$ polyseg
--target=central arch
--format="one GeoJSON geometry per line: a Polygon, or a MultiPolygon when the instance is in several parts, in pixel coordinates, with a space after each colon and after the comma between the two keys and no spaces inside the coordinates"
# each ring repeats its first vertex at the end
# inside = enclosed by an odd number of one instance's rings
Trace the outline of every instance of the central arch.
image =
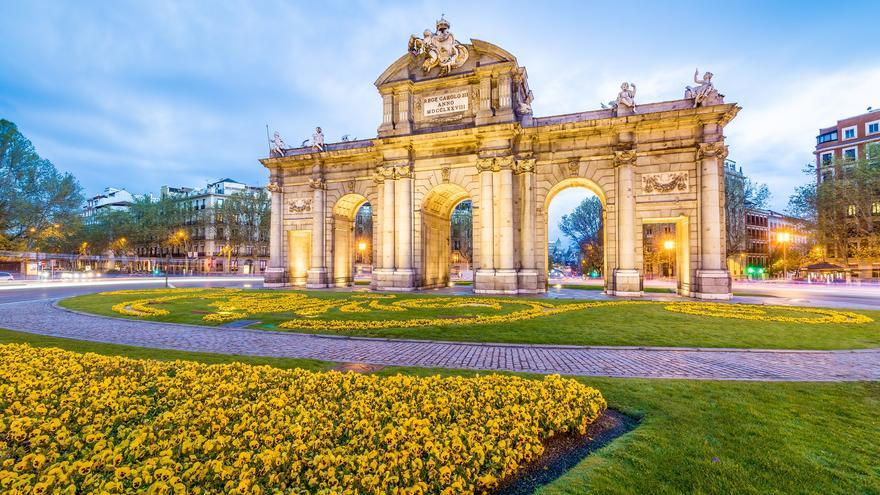
{"type": "Polygon", "coordinates": [[[449,266],[451,247],[451,219],[454,209],[462,202],[471,199],[467,191],[459,185],[447,183],[438,185],[431,189],[425,197],[421,208],[422,228],[422,255],[423,265],[421,286],[427,288],[447,286],[450,282],[449,266]]]}
{"type": "MultiPolygon", "coordinates": [[[[562,180],[551,187],[546,196],[543,206],[543,222],[544,226],[543,245],[549,249],[549,213],[550,205],[555,197],[561,192],[568,189],[577,188],[585,189],[593,193],[598,198],[601,203],[602,209],[602,233],[603,251],[602,274],[606,281],[609,274],[609,252],[607,210],[607,202],[605,194],[597,183],[589,179],[577,177],[562,180]]],[[[543,257],[542,263],[544,280],[549,282],[549,255],[543,257]]]]}
{"type": "MultiPolygon", "coordinates": [[[[333,285],[340,287],[351,286],[354,281],[353,270],[358,254],[359,244],[364,243],[364,240],[356,239],[355,232],[355,220],[362,207],[369,206],[367,198],[362,195],[354,193],[350,193],[342,196],[335,204],[332,211],[333,223],[333,285]]],[[[365,245],[361,251],[372,249],[370,245],[365,245]]]]}

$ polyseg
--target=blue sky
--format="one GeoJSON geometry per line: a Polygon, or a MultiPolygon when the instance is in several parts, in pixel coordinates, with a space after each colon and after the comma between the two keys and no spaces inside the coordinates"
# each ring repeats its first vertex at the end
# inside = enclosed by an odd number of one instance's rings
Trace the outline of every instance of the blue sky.
{"type": "Polygon", "coordinates": [[[264,183],[267,175],[256,160],[266,154],[266,123],[291,145],[300,143],[319,124],[330,141],[344,136],[373,137],[380,120],[381,102],[372,83],[384,68],[405,52],[408,36],[429,27],[444,12],[458,40],[485,39],[510,51],[528,68],[537,116],[594,109],[615,96],[621,80],[638,84],[637,102],[679,99],[697,67],[714,72],[716,87],[744,109],[726,131],[732,155],[748,175],[771,186],[773,208],[783,209],[793,188],[806,179],[799,172],[811,158],[817,129],[880,104],[880,42],[876,28],[880,3],[874,2],[604,2],[273,2],[269,1],[189,2],[65,2],[0,0],[0,28],[5,40],[0,49],[0,117],[15,121],[42,155],[78,177],[88,195],[110,186],[123,187],[135,193],[157,191],[162,184],[197,186],[227,176],[249,183],[264,183]]]}

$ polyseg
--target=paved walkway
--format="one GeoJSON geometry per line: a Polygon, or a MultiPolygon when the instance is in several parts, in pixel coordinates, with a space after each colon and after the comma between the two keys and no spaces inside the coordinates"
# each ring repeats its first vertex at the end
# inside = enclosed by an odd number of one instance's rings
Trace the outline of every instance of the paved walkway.
{"type": "Polygon", "coordinates": [[[336,337],[242,329],[205,327],[98,317],[65,311],[44,300],[0,304],[0,327],[32,333],[83,340],[156,348],[243,355],[307,358],[338,362],[354,362],[385,365],[456,368],[578,375],[624,377],[789,381],[827,381],[880,380],[880,349],[852,351],[789,351],[555,346],[455,343],[336,337]]]}

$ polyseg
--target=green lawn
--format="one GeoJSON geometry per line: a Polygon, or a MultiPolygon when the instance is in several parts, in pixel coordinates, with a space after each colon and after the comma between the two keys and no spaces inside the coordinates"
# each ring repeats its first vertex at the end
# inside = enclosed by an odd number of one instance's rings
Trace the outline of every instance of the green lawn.
{"type": "MultiPolygon", "coordinates": [[[[863,324],[816,324],[758,321],[676,313],[665,309],[666,303],[654,303],[592,308],[512,322],[407,328],[403,322],[400,328],[358,329],[353,326],[338,330],[323,330],[327,333],[373,337],[461,341],[542,344],[708,347],[811,349],[834,349],[871,348],[880,346],[880,311],[853,311],[874,318],[874,322],[863,324]]],[[[446,309],[410,309],[404,312],[371,311],[358,313],[344,313],[335,308],[309,319],[350,320],[353,324],[362,321],[469,317],[504,314],[523,309],[516,301],[530,301],[526,298],[494,298],[504,302],[501,311],[485,307],[473,307],[446,309]]],[[[201,318],[217,309],[209,305],[214,301],[194,298],[163,303],[160,307],[171,312],[167,315],[147,318],[156,321],[212,325],[201,318]]],[[[62,306],[82,311],[117,317],[123,316],[111,310],[113,304],[142,297],[137,295],[112,295],[90,294],[61,301],[62,306]]],[[[298,317],[288,312],[250,315],[246,319],[259,321],[252,328],[283,330],[278,324],[298,317]]],[[[353,292],[305,292],[309,297],[327,300],[353,298],[353,292]]],[[[772,314],[796,316],[815,316],[792,309],[768,311],[772,314]]],[[[425,300],[436,296],[402,294],[395,296],[394,302],[417,298],[425,300]]],[[[573,304],[579,301],[542,299],[541,301],[559,305],[573,304]]]]}
{"type": "MultiPolygon", "coordinates": [[[[611,407],[640,418],[639,427],[582,461],[562,477],[541,489],[539,494],[628,493],[803,493],[880,494],[880,418],[880,383],[780,383],[618,379],[585,377],[578,379],[602,390],[611,407]]],[[[208,363],[238,361],[289,368],[299,366],[325,370],[330,364],[302,360],[229,357],[196,353],[181,353],[42,337],[0,330],[0,343],[18,342],[142,358],[189,359],[208,363]]],[[[379,374],[472,374],[476,372],[388,367],[379,374]]]]}

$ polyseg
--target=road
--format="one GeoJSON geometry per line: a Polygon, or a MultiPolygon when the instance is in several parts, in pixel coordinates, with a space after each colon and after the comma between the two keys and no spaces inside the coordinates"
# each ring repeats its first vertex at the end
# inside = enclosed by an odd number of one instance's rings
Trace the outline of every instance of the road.
{"type": "MultiPolygon", "coordinates": [[[[129,289],[164,288],[165,284],[165,278],[145,278],[143,279],[121,279],[117,281],[106,279],[99,281],[72,283],[60,283],[30,284],[22,286],[5,286],[0,291],[0,305],[17,302],[57,299],[98,292],[129,289]]],[[[233,287],[258,288],[262,287],[262,279],[253,277],[227,278],[216,278],[212,279],[179,277],[168,279],[174,287],[233,287]]]]}
{"type": "MultiPolygon", "coordinates": [[[[794,284],[771,282],[736,282],[733,287],[735,295],[733,302],[780,305],[792,305],[857,309],[880,310],[880,286],[837,286],[794,284]]],[[[165,286],[165,278],[132,279],[88,281],[72,283],[30,284],[23,286],[0,286],[0,305],[15,302],[65,298],[77,295],[105,291],[140,288],[160,288],[165,286]]],[[[237,277],[195,278],[180,277],[169,280],[175,287],[262,287],[262,279],[255,277],[237,277]]],[[[551,298],[590,299],[611,299],[600,291],[556,288],[554,283],[546,295],[551,298]]],[[[460,286],[454,288],[426,291],[435,294],[471,294],[470,287],[460,286]]],[[[673,287],[671,282],[646,280],[646,287],[673,287]]],[[[645,293],[646,298],[668,300],[676,297],[670,294],[645,293]]],[[[602,284],[600,279],[596,284],[602,284]]]]}

